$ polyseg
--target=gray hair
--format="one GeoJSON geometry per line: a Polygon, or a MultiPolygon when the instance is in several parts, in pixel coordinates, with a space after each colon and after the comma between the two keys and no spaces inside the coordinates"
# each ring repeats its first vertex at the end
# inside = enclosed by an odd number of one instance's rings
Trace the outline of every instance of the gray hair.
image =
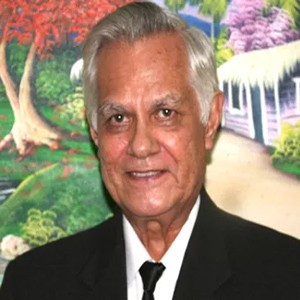
{"type": "Polygon", "coordinates": [[[97,69],[97,54],[105,45],[118,40],[125,40],[132,42],[149,35],[162,32],[174,32],[181,35],[186,46],[189,62],[191,84],[196,92],[201,111],[201,122],[206,125],[209,117],[212,99],[214,94],[218,89],[218,83],[213,48],[208,37],[200,30],[193,27],[189,27],[179,16],[150,2],[135,2],[124,6],[111,13],[98,22],[93,28],[85,41],[83,49],[83,58],[84,62],[83,71],[83,82],[85,103],[88,120],[96,131],[97,129],[97,110],[98,106],[97,69]]]}

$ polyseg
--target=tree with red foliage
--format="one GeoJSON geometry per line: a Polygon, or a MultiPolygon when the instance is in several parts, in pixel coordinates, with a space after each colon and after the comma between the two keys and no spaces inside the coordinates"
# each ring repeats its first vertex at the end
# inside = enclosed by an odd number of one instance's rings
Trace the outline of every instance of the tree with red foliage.
{"type": "Polygon", "coordinates": [[[0,77],[5,87],[6,93],[14,114],[14,123],[11,130],[0,142],[0,151],[9,146],[13,140],[16,145],[18,153],[22,156],[27,155],[34,146],[46,145],[53,149],[57,149],[59,145],[58,141],[62,138],[62,134],[45,122],[45,121],[38,113],[32,102],[31,89],[30,81],[31,83],[34,62],[37,55],[42,59],[50,57],[53,49],[62,45],[73,31],[76,34],[75,43],[81,43],[92,26],[101,18],[118,7],[127,3],[123,0],[116,0],[112,1],[102,0],[97,1],[71,0],[16,0],[12,1],[8,0],[2,0],[0,11],[0,77]],[[30,45],[24,67],[24,71],[20,83],[19,88],[17,89],[8,71],[6,60],[6,45],[14,39],[17,40],[20,45],[30,45]]]}
{"type": "Polygon", "coordinates": [[[93,26],[101,19],[108,14],[120,7],[126,4],[135,1],[133,0],[85,0],[87,1],[81,0],[70,0],[70,5],[73,9],[77,8],[76,13],[72,12],[72,23],[70,29],[70,31],[76,34],[74,41],[79,44],[83,41],[90,30],[92,26],[93,26]]]}

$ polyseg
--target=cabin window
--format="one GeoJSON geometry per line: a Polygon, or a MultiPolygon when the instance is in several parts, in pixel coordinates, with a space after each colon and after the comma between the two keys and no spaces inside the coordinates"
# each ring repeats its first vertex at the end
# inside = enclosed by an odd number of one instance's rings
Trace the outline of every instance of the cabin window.
{"type": "Polygon", "coordinates": [[[240,90],[238,86],[236,85],[235,84],[232,88],[232,108],[240,110],[241,109],[240,96],[240,90]]]}
{"type": "Polygon", "coordinates": [[[244,115],[245,113],[243,102],[244,104],[246,101],[246,93],[245,88],[243,84],[238,85],[236,84],[228,83],[227,89],[228,93],[228,97],[229,109],[231,114],[240,115],[244,115]]]}

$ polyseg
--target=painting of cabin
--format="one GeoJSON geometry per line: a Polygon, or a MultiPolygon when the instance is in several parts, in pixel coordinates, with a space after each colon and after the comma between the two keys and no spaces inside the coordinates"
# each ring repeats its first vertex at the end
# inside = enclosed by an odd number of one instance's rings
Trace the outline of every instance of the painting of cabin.
{"type": "Polygon", "coordinates": [[[224,111],[222,123],[223,127],[232,130],[237,133],[255,140],[265,145],[274,145],[275,140],[280,136],[281,122],[288,122],[294,125],[300,118],[300,40],[287,44],[267,49],[258,50],[233,56],[230,60],[225,63],[218,68],[218,73],[220,88],[224,92],[225,98],[224,111]]]}

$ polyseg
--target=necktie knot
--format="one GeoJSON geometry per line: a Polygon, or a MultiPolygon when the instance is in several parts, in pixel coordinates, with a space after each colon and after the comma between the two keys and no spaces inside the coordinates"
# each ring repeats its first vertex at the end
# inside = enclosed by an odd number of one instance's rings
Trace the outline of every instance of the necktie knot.
{"type": "Polygon", "coordinates": [[[140,267],[139,271],[141,275],[144,287],[144,294],[143,299],[154,299],[153,297],[153,293],[155,289],[156,284],[165,269],[165,266],[161,263],[155,263],[147,261],[140,267]],[[145,294],[146,294],[151,297],[145,298],[145,294]]]}

